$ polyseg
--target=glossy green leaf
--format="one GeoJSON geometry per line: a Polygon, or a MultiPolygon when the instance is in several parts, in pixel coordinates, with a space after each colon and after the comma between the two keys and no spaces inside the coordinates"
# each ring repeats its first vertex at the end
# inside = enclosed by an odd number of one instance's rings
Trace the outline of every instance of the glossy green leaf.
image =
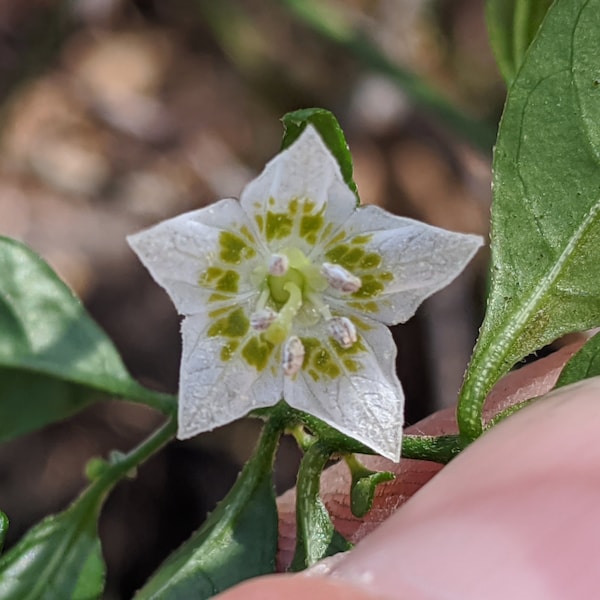
{"type": "Polygon", "coordinates": [[[0,510],[0,552],[2,551],[9,525],[9,520],[5,513],[0,510]]]}
{"type": "Polygon", "coordinates": [[[321,108],[309,108],[288,113],[282,117],[284,128],[284,136],[282,142],[282,149],[287,148],[297,139],[309,123],[314,126],[337,161],[340,167],[345,182],[359,199],[357,188],[353,178],[353,167],[351,154],[343,132],[336,118],[331,112],[321,108]]]}
{"type": "Polygon", "coordinates": [[[486,395],[496,381],[521,359],[564,334],[600,325],[600,95],[598,60],[600,53],[600,0],[558,0],[549,11],[510,90],[501,125],[494,160],[491,248],[492,252],[492,284],[485,318],[459,400],[458,416],[461,435],[473,440],[482,432],[481,411],[486,395]]]}
{"type": "Polygon", "coordinates": [[[553,0],[486,0],[486,15],[490,40],[499,68],[507,84],[511,84],[524,60],[526,52],[534,38],[553,0]]]}
{"type": "Polygon", "coordinates": [[[255,455],[246,465],[234,486],[205,523],[190,539],[174,552],[136,595],[135,600],[185,600],[192,598],[199,600],[209,598],[239,582],[256,576],[274,572],[278,533],[278,521],[272,477],[273,460],[280,433],[277,423],[267,423],[255,455]]]}
{"type": "Polygon", "coordinates": [[[120,396],[147,403],[167,411],[172,403],[168,396],[146,390],[130,377],[111,341],[89,316],[77,298],[42,259],[25,246],[11,239],[0,237],[0,442],[75,413],[99,396],[98,392],[120,396]]]}
{"type": "Polygon", "coordinates": [[[556,383],[555,388],[557,388],[574,383],[591,377],[600,376],[600,333],[596,333],[575,355],[574,354],[564,367],[556,383]]]}
{"type": "Polygon", "coordinates": [[[0,597],[4,600],[91,600],[100,597],[104,583],[104,568],[97,531],[97,518],[100,504],[96,494],[85,494],[64,512],[45,519],[27,533],[20,542],[0,558],[0,597]]]}

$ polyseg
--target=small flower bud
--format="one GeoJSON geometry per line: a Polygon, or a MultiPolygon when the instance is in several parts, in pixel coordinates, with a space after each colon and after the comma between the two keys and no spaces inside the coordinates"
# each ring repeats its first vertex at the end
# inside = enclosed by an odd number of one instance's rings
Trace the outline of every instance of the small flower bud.
{"type": "Polygon", "coordinates": [[[357,334],[355,325],[348,317],[334,317],[328,321],[329,330],[331,335],[342,348],[347,349],[351,347],[357,340],[357,334]]]}
{"type": "Polygon", "coordinates": [[[253,313],[250,317],[250,323],[252,328],[257,331],[263,331],[267,330],[272,323],[277,319],[278,315],[279,314],[272,309],[267,307],[253,313]]]}
{"type": "Polygon", "coordinates": [[[286,274],[288,270],[289,266],[289,260],[287,256],[282,254],[273,254],[270,259],[268,269],[268,274],[275,276],[282,276],[286,274]]]}
{"type": "Polygon", "coordinates": [[[301,368],[304,360],[305,350],[301,340],[296,336],[291,336],[286,342],[282,354],[282,365],[284,373],[287,376],[295,375],[301,368]]]}
{"type": "Polygon", "coordinates": [[[352,293],[358,291],[362,284],[361,279],[351,273],[343,267],[336,264],[326,262],[322,264],[321,273],[327,280],[328,284],[333,288],[345,293],[352,293]]]}

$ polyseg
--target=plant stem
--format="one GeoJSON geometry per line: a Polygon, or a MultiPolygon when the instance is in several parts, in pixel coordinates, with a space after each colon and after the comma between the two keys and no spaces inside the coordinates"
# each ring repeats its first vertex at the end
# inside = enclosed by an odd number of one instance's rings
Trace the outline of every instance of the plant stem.
{"type": "Polygon", "coordinates": [[[110,465],[89,487],[84,493],[97,497],[99,501],[103,500],[106,495],[117,482],[138,466],[149,458],[174,437],[177,426],[175,419],[170,419],[154,432],[149,437],[128,453],[121,456],[115,463],[110,465]]]}
{"type": "Polygon", "coordinates": [[[295,554],[291,566],[291,571],[298,571],[311,566],[324,557],[349,549],[351,545],[335,530],[328,513],[320,498],[320,480],[321,474],[331,456],[331,449],[319,441],[310,446],[304,455],[299,468],[296,489],[296,525],[297,525],[295,554]]]}
{"type": "Polygon", "coordinates": [[[174,419],[176,415],[178,400],[176,395],[160,392],[146,388],[138,383],[131,386],[123,396],[123,398],[129,401],[146,405],[174,419]]]}

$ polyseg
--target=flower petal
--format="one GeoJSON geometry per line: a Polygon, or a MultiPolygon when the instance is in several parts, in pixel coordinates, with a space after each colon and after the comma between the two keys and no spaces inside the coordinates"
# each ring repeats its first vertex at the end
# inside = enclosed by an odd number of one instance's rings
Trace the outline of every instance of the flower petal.
{"type": "Polygon", "coordinates": [[[205,208],[180,215],[127,238],[130,245],[154,278],[168,292],[180,314],[189,315],[213,309],[221,302],[235,297],[258,293],[251,280],[251,274],[265,251],[261,243],[251,232],[247,217],[237,200],[225,199],[205,208]]]}
{"type": "Polygon", "coordinates": [[[241,196],[241,204],[255,226],[255,230],[265,239],[273,252],[292,244],[307,254],[324,237],[328,236],[352,214],[356,206],[356,198],[344,181],[337,162],[314,128],[308,125],[297,140],[268,163],[262,173],[245,188],[241,196]]]}
{"type": "Polygon", "coordinates": [[[361,288],[353,294],[343,295],[330,287],[327,291],[328,301],[339,310],[349,310],[357,314],[366,312],[372,318],[390,325],[405,322],[412,316],[423,300],[447,285],[458,276],[483,242],[482,237],[448,231],[410,219],[393,215],[375,206],[362,206],[345,223],[342,232],[325,249],[320,259],[341,265],[363,280],[361,288]]]}
{"type": "Polygon", "coordinates": [[[260,335],[250,328],[248,315],[252,309],[251,303],[233,304],[227,309],[220,309],[219,314],[211,316],[199,314],[185,318],[182,325],[183,347],[180,375],[178,433],[178,439],[186,439],[204,431],[208,431],[244,416],[251,410],[276,404],[282,398],[283,384],[277,349],[261,344],[260,335]]]}
{"type": "Polygon", "coordinates": [[[374,321],[365,319],[355,323],[359,332],[359,340],[349,348],[344,349],[328,335],[326,328],[309,328],[294,333],[300,337],[305,349],[304,364],[296,376],[284,379],[284,395],[286,402],[295,408],[314,415],[339,431],[363,443],[382,455],[395,461],[400,459],[403,418],[404,395],[395,372],[396,347],[388,328],[374,321]]]}

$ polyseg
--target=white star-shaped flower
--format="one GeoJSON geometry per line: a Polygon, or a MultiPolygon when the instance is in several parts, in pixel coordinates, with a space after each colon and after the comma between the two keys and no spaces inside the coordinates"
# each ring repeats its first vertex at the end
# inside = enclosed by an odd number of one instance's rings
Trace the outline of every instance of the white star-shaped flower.
{"type": "Polygon", "coordinates": [[[338,164],[314,128],[308,125],[296,142],[274,158],[242,192],[241,200],[227,199],[168,220],[128,238],[129,243],[157,282],[165,288],[182,316],[183,351],[180,374],[178,438],[184,439],[232,421],[257,408],[274,405],[283,398],[291,406],[314,416],[392,460],[400,459],[404,396],[395,368],[396,347],[387,326],[407,321],[423,300],[455,279],[482,243],[481,237],[450,232],[391,214],[375,206],[356,206],[356,197],[343,180],[338,164]]]}

